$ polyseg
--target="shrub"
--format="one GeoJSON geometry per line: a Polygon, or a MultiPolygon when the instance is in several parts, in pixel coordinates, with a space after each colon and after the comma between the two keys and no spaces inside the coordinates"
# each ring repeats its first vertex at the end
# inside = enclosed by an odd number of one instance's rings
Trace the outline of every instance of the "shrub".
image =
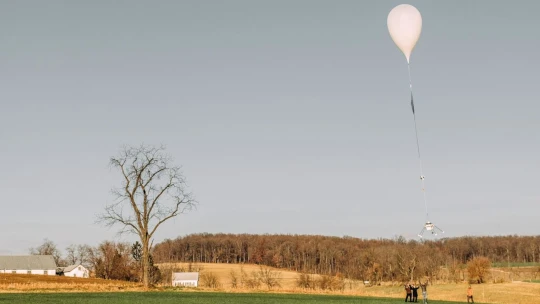
{"type": "Polygon", "coordinates": [[[296,283],[297,287],[298,287],[306,289],[313,289],[316,287],[316,283],[312,275],[305,273],[300,273],[296,280],[296,283]]]}
{"type": "Polygon", "coordinates": [[[264,268],[260,266],[258,277],[262,284],[266,285],[266,286],[269,290],[275,287],[281,287],[280,283],[279,282],[280,272],[275,271],[270,268],[264,268]]]}
{"type": "Polygon", "coordinates": [[[212,272],[204,272],[202,273],[201,274],[201,284],[203,287],[216,288],[220,288],[222,285],[217,276],[212,272]]]}
{"type": "Polygon", "coordinates": [[[259,288],[261,284],[261,280],[258,272],[253,271],[249,277],[247,274],[243,280],[243,285],[251,289],[257,289],[259,288]]]}
{"type": "Polygon", "coordinates": [[[231,280],[231,284],[232,288],[238,288],[238,285],[239,279],[235,271],[233,270],[231,270],[229,275],[230,275],[231,280]]]}
{"type": "Polygon", "coordinates": [[[485,282],[489,273],[490,267],[491,267],[491,263],[487,257],[479,256],[481,257],[475,257],[468,262],[467,265],[468,278],[470,283],[474,283],[475,282],[479,284],[485,282]]]}
{"type": "Polygon", "coordinates": [[[333,290],[331,291],[340,290],[344,290],[345,286],[344,278],[341,276],[329,276],[323,275],[317,280],[316,281],[316,286],[320,288],[318,289],[325,290],[333,290]]]}

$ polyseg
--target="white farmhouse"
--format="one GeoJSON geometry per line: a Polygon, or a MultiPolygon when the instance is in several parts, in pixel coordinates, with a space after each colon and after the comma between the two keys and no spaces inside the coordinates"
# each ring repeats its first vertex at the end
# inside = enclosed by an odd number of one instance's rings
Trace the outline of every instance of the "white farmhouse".
{"type": "Polygon", "coordinates": [[[88,278],[89,276],[89,271],[83,266],[79,264],[75,265],[71,265],[63,268],[61,272],[63,276],[71,277],[88,278]]]}
{"type": "Polygon", "coordinates": [[[172,286],[198,287],[199,273],[197,272],[179,272],[177,273],[173,273],[172,276],[172,286]]]}
{"type": "Polygon", "coordinates": [[[27,256],[0,256],[0,273],[25,274],[54,275],[56,275],[56,263],[52,255],[31,255],[27,256]]]}

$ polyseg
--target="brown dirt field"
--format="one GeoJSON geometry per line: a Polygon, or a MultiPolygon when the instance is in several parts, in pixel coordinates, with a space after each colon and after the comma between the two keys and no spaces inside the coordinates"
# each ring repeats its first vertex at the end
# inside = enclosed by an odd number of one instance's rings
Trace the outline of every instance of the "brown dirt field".
{"type": "MultiPolygon", "coordinates": [[[[540,304],[540,284],[515,281],[503,283],[474,284],[472,286],[474,293],[475,302],[480,303],[536,304],[540,304]]],[[[400,285],[396,286],[381,286],[365,287],[361,281],[350,280],[346,280],[345,290],[332,292],[315,290],[316,291],[306,290],[296,287],[297,272],[278,269],[273,268],[273,270],[280,273],[280,278],[281,288],[275,288],[272,292],[314,293],[327,294],[331,293],[364,296],[375,296],[399,298],[405,298],[404,288],[400,285]]],[[[210,272],[217,276],[222,286],[219,290],[227,292],[245,292],[254,291],[243,288],[232,289],[231,284],[230,271],[234,270],[238,275],[241,265],[235,264],[212,264],[202,263],[200,264],[192,264],[193,267],[202,267],[201,273],[210,272]]],[[[457,283],[453,284],[438,284],[428,287],[428,298],[434,300],[440,300],[466,302],[466,291],[469,284],[463,283],[457,283]]],[[[259,271],[259,266],[255,265],[243,265],[244,271],[248,273],[259,271]]],[[[184,263],[174,264],[187,270],[188,264],[184,263]]],[[[262,286],[259,291],[265,291],[268,289],[262,286]]],[[[172,265],[167,265],[161,264],[160,267],[167,267],[172,265]]],[[[421,299],[421,292],[419,292],[419,299],[421,299]]],[[[207,288],[200,288],[204,290],[207,288]]]]}
{"type": "MultiPolygon", "coordinates": [[[[496,303],[519,304],[536,304],[540,303],[540,284],[535,283],[521,282],[506,283],[496,284],[491,283],[478,285],[476,284],[471,285],[473,289],[475,302],[480,303],[496,303]]],[[[452,301],[466,302],[466,293],[468,284],[460,283],[456,284],[445,284],[428,286],[428,299],[452,301]]],[[[394,297],[398,298],[405,297],[403,287],[399,286],[391,287],[387,286],[381,287],[376,287],[366,288],[362,295],[371,296],[379,296],[394,297]]],[[[421,298],[421,292],[418,297],[421,298]]]]}
{"type": "Polygon", "coordinates": [[[508,282],[515,281],[525,281],[536,280],[540,278],[540,267],[512,267],[510,268],[502,267],[500,268],[492,268],[491,271],[492,277],[496,277],[508,282]]]}
{"type": "MultiPolygon", "coordinates": [[[[108,292],[131,291],[143,291],[141,284],[120,281],[99,279],[87,279],[53,276],[31,275],[0,274],[0,293],[29,292],[108,292]]],[[[478,285],[473,283],[475,302],[480,303],[536,304],[540,304],[540,283],[533,283],[516,281],[496,284],[492,283],[478,285]]],[[[271,269],[279,274],[279,280],[281,287],[274,289],[270,292],[283,293],[294,293],[339,294],[365,296],[375,296],[399,298],[404,298],[404,292],[403,287],[399,285],[391,286],[387,285],[381,286],[365,287],[361,281],[346,280],[344,291],[334,291],[306,290],[296,287],[297,272],[278,269],[271,269]]],[[[268,292],[267,288],[263,286],[256,290],[245,288],[232,288],[230,276],[231,269],[240,275],[241,264],[193,264],[194,267],[201,267],[201,274],[210,272],[216,275],[221,283],[221,287],[216,289],[204,288],[186,288],[185,291],[257,292],[268,292]]],[[[466,302],[466,291],[468,284],[462,283],[455,284],[438,284],[428,287],[428,299],[466,302]]],[[[247,274],[260,271],[259,265],[243,265],[244,270],[247,274]]],[[[175,266],[187,269],[188,264],[175,264],[175,266]]],[[[160,286],[154,290],[171,289],[164,286],[160,286]]],[[[172,265],[160,264],[160,268],[166,268],[172,265]]]]}
{"type": "MultiPolygon", "coordinates": [[[[242,265],[236,264],[222,264],[202,263],[192,264],[194,268],[200,267],[203,269],[199,272],[202,274],[210,272],[214,274],[218,277],[223,289],[227,290],[232,288],[231,281],[231,271],[234,271],[239,278],[240,276],[241,269],[249,275],[253,272],[260,272],[260,266],[252,264],[246,264],[242,265]]],[[[282,289],[289,290],[296,288],[296,279],[298,276],[299,272],[285,270],[269,267],[263,267],[266,269],[272,269],[279,277],[279,281],[282,289]]],[[[175,264],[167,263],[157,265],[162,269],[165,267],[171,267],[172,265],[183,268],[186,272],[189,264],[185,263],[177,263],[175,264]]],[[[314,275],[314,279],[320,276],[314,275]]]]}
{"type": "Polygon", "coordinates": [[[19,274],[0,274],[0,292],[26,292],[30,291],[51,292],[90,291],[95,292],[104,291],[133,291],[141,289],[141,285],[135,283],[123,281],[110,280],[90,278],[75,278],[60,276],[34,275],[19,274]]]}

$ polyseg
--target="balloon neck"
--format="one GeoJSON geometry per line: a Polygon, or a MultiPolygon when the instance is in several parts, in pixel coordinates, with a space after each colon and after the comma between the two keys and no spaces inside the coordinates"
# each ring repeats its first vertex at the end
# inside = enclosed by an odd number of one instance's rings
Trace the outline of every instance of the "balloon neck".
{"type": "Polygon", "coordinates": [[[403,52],[406,58],[408,65],[410,62],[410,60],[411,52],[403,52]]]}

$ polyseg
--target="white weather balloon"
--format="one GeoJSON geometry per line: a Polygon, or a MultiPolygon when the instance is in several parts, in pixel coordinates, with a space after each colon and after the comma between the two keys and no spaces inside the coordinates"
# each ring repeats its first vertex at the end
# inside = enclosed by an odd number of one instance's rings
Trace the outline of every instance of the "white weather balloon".
{"type": "Polygon", "coordinates": [[[415,129],[418,157],[420,162],[420,177],[426,212],[426,221],[421,231],[418,235],[422,239],[424,232],[428,231],[435,235],[439,232],[443,233],[445,232],[429,221],[428,208],[423,171],[422,161],[420,151],[420,147],[417,128],[413,94],[410,67],[410,56],[420,36],[422,28],[422,18],[420,13],[414,6],[407,4],[402,4],[393,8],[388,15],[387,22],[389,32],[392,39],[405,56],[408,64],[410,93],[411,101],[411,108],[413,113],[415,129]]]}
{"type": "Polygon", "coordinates": [[[422,18],[420,13],[414,6],[407,4],[402,4],[393,8],[390,12],[387,19],[388,30],[393,41],[404,54],[406,58],[409,64],[411,54],[420,36],[422,28],[422,18]]]}

